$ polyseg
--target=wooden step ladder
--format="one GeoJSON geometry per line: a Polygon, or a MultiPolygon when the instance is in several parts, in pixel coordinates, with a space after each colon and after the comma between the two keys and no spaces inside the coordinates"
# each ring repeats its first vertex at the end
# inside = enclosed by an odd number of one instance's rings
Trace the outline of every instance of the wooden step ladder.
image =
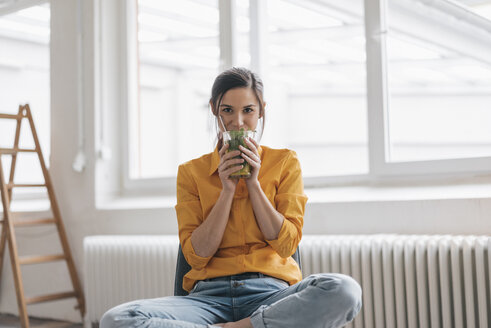
{"type": "Polygon", "coordinates": [[[12,156],[10,174],[8,182],[5,181],[1,158],[0,156],[0,182],[3,211],[3,218],[1,222],[0,257],[0,276],[2,269],[6,243],[8,242],[9,253],[12,267],[21,324],[23,328],[29,328],[29,322],[26,305],[75,297],[78,304],[75,308],[79,310],[83,319],[85,312],[85,303],[83,293],[69,247],[65,230],[62,220],[49,173],[44,160],[29,105],[19,106],[18,114],[0,114],[0,119],[8,119],[17,121],[13,148],[0,148],[0,155],[8,155],[12,156]],[[74,291],[25,298],[20,265],[44,263],[61,260],[66,261],[74,291]],[[42,225],[55,224],[60,238],[63,253],[54,255],[34,256],[19,257],[18,253],[14,227],[25,227],[42,225]],[[39,187],[46,188],[49,197],[53,218],[14,222],[10,208],[13,188],[21,188],[23,187],[39,187]],[[14,177],[17,155],[21,152],[35,152],[38,156],[44,178],[45,184],[14,184],[14,177]],[[23,149],[19,148],[20,129],[24,118],[28,119],[34,141],[35,149],[23,149]]]}

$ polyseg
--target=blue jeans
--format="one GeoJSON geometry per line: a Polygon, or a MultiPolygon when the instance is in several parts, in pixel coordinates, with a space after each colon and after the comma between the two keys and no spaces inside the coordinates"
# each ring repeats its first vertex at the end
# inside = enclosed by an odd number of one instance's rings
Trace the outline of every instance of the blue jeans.
{"type": "Polygon", "coordinates": [[[348,276],[340,274],[313,274],[292,286],[282,280],[256,273],[246,273],[240,275],[223,277],[199,281],[188,296],[173,296],[128,302],[112,308],[103,315],[100,324],[101,328],[135,327],[148,328],[199,328],[214,327],[212,324],[237,321],[250,316],[254,328],[340,327],[354,319],[361,307],[361,289],[357,282],[348,276]]]}

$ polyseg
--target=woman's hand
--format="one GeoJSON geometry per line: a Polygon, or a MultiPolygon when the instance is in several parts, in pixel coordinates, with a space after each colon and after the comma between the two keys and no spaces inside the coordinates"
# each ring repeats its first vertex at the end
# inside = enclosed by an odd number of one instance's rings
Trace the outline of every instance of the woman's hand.
{"type": "Polygon", "coordinates": [[[245,142],[249,149],[246,148],[240,145],[239,148],[242,151],[241,156],[250,164],[251,168],[251,176],[247,179],[245,179],[246,185],[249,185],[254,183],[258,183],[258,176],[261,165],[261,161],[258,150],[260,146],[253,138],[244,138],[245,142]]]}
{"type": "Polygon", "coordinates": [[[232,158],[239,155],[241,151],[235,150],[237,151],[225,152],[229,148],[229,144],[224,144],[220,150],[219,155],[221,159],[218,166],[218,170],[219,176],[221,180],[223,190],[230,192],[235,193],[235,189],[239,179],[230,178],[230,174],[238,171],[243,168],[244,159],[240,158],[232,158]],[[241,164],[243,165],[236,165],[241,164]]]}

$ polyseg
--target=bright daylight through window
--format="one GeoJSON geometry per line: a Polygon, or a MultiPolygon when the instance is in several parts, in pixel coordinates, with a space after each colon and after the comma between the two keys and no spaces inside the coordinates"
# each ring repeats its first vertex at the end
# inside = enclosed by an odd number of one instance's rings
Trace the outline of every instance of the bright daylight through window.
{"type": "Polygon", "coordinates": [[[281,121],[279,125],[274,126],[273,134],[268,134],[268,125],[265,132],[276,143],[285,142],[280,146],[290,148],[296,151],[300,159],[304,176],[319,176],[368,173],[366,98],[366,81],[363,0],[341,2],[333,1],[303,1],[269,0],[267,17],[269,46],[267,55],[269,76],[266,87],[271,89],[270,121],[281,121]]]}
{"type": "Polygon", "coordinates": [[[389,104],[389,121],[390,161],[409,161],[491,156],[491,44],[489,38],[491,27],[491,1],[460,1],[461,5],[445,1],[435,1],[430,4],[408,0],[390,0],[388,10],[388,37],[387,41],[389,84],[390,99],[389,104]]]}
{"type": "MultiPolygon", "coordinates": [[[[369,158],[375,153],[368,141],[368,122],[381,113],[367,107],[367,81],[364,1],[304,0],[268,0],[262,7],[266,18],[259,32],[265,41],[261,57],[262,77],[265,83],[266,121],[262,144],[277,148],[291,148],[299,154],[304,177],[357,175],[370,173],[369,158]]],[[[482,157],[491,156],[491,45],[489,41],[491,1],[469,0],[465,1],[387,0],[387,29],[386,42],[387,90],[388,99],[386,117],[376,119],[386,125],[384,163],[482,157]]],[[[220,32],[218,0],[188,0],[176,1],[138,0],[139,107],[130,109],[129,177],[133,179],[175,177],[178,164],[213,150],[215,145],[215,125],[208,106],[212,83],[220,68],[220,32]]],[[[237,66],[251,67],[252,48],[259,43],[251,32],[249,0],[236,1],[235,22],[237,26],[237,66]]],[[[369,83],[384,84],[368,75],[369,83]]]]}
{"type": "Polygon", "coordinates": [[[213,150],[213,140],[214,136],[211,117],[207,107],[210,92],[214,77],[218,74],[220,57],[219,42],[219,17],[217,1],[182,1],[138,0],[139,99],[139,107],[130,112],[130,178],[146,178],[176,175],[179,163],[213,150]]]}
{"type": "MultiPolygon", "coordinates": [[[[268,76],[261,76],[265,82],[265,97],[267,102],[266,125],[262,143],[274,147],[287,147],[296,150],[300,157],[305,175],[366,173],[368,169],[367,154],[365,68],[363,14],[362,0],[352,1],[340,8],[326,2],[269,0],[267,8],[267,30],[269,42],[267,46],[268,76]]],[[[215,137],[214,122],[208,110],[208,103],[213,79],[218,73],[220,58],[218,1],[181,1],[166,5],[166,1],[138,0],[140,80],[140,106],[130,114],[130,178],[141,178],[173,176],[179,163],[213,150],[215,137]]],[[[249,1],[237,1],[238,66],[250,66],[250,55],[249,34],[249,1]]]]}
{"type": "MultiPolygon", "coordinates": [[[[7,5],[0,7],[0,97],[2,104],[0,109],[1,113],[17,114],[19,105],[29,103],[46,163],[49,167],[50,143],[50,49],[50,8],[48,3],[12,12],[7,5]]],[[[43,181],[42,171],[36,153],[18,153],[14,182],[19,183],[39,183],[43,181]]],[[[14,144],[16,121],[12,120],[0,120],[0,148],[12,148],[14,144]]],[[[34,143],[28,122],[24,119],[21,127],[20,148],[34,148],[34,143]]],[[[37,192],[46,192],[35,188],[17,188],[14,192],[14,200],[17,194],[31,194],[37,192]]],[[[10,173],[11,156],[2,156],[2,162],[7,178],[10,173]]]]}

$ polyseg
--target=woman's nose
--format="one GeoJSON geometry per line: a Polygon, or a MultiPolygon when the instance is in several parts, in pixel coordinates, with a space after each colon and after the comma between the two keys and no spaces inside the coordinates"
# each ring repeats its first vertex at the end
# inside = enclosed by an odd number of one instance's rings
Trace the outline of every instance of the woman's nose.
{"type": "Polygon", "coordinates": [[[234,118],[233,122],[234,128],[237,130],[241,128],[239,127],[242,127],[244,122],[243,117],[241,113],[238,113],[234,118]]]}

